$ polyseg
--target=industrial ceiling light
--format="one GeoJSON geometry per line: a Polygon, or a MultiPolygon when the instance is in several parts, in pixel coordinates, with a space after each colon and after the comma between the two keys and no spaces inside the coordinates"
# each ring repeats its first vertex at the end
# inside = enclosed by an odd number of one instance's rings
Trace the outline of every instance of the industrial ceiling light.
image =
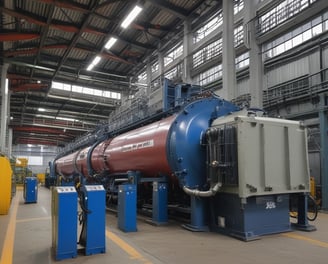
{"type": "Polygon", "coordinates": [[[117,40],[117,38],[113,37],[111,37],[107,42],[105,45],[105,48],[109,50],[116,42],[117,40]]]}
{"type": "Polygon", "coordinates": [[[72,118],[58,117],[57,117],[54,119],[60,120],[74,122],[80,122],[82,121],[72,118]]]}
{"type": "Polygon", "coordinates": [[[98,64],[100,62],[101,58],[100,56],[96,56],[90,65],[88,66],[87,71],[88,71],[92,70],[94,66],[98,64]]]}
{"type": "Polygon", "coordinates": [[[93,69],[94,65],[92,64],[91,64],[87,67],[87,71],[91,71],[93,69]]]}
{"type": "Polygon", "coordinates": [[[43,112],[47,111],[43,108],[38,108],[38,111],[43,112]]]}
{"type": "Polygon", "coordinates": [[[126,29],[132,22],[140,13],[142,11],[142,7],[141,7],[138,5],[136,5],[124,20],[121,24],[121,28],[122,27],[126,29]]]}

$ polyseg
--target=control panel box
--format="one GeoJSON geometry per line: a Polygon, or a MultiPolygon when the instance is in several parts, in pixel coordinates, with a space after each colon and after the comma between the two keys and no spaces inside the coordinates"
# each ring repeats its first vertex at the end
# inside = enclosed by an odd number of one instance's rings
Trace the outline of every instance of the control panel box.
{"type": "Polygon", "coordinates": [[[77,197],[77,193],[74,187],[65,186],[67,187],[54,187],[52,193],[52,247],[55,259],[60,260],[69,258],[73,258],[77,256],[77,222],[78,218],[77,197]]]}

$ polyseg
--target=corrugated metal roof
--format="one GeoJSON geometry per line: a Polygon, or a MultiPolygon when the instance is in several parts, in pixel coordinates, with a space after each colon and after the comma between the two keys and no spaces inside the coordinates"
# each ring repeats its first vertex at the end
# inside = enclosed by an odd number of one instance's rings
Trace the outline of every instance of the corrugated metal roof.
{"type": "MultiPolygon", "coordinates": [[[[94,1],[89,0],[53,1],[39,0],[5,0],[2,12],[2,30],[15,35],[8,34],[2,45],[5,62],[10,64],[8,74],[11,83],[36,83],[36,80],[42,80],[45,86],[31,88],[12,94],[12,106],[15,111],[14,120],[21,117],[25,120],[33,120],[33,115],[37,112],[35,101],[44,108],[61,106],[66,111],[76,112],[77,120],[85,110],[86,104],[82,102],[67,103],[68,97],[62,99],[47,97],[47,93],[50,88],[49,84],[53,80],[114,91],[127,91],[132,88],[129,81],[131,76],[139,72],[144,65],[145,58],[150,54],[154,53],[159,42],[171,39],[179,26],[195,7],[205,1],[199,0],[178,0],[144,1],[144,8],[141,14],[128,29],[121,29],[120,23],[135,5],[136,1],[116,1],[112,2],[107,0],[94,1]],[[85,70],[96,54],[101,54],[103,60],[91,71],[85,70]],[[104,49],[104,45],[111,36],[115,36],[119,39],[109,52],[104,49]],[[125,79],[117,76],[126,76],[125,79]]],[[[103,111],[111,112],[112,108],[105,109],[102,105],[103,111]]],[[[96,111],[96,107],[91,111],[96,111]]]]}

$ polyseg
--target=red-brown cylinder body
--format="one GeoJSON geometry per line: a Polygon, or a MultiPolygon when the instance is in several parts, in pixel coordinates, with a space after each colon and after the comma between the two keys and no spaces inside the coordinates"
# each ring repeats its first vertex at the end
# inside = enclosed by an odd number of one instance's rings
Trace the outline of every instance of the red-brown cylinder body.
{"type": "Polygon", "coordinates": [[[175,118],[174,115],[167,118],[120,135],[112,139],[105,151],[105,158],[108,165],[110,173],[116,173],[125,172],[129,170],[136,171],[140,171],[144,176],[153,177],[159,176],[159,174],[168,175],[172,174],[167,158],[167,141],[169,130],[175,118]]]}
{"type": "Polygon", "coordinates": [[[106,148],[107,148],[111,141],[111,139],[110,139],[108,140],[107,140],[98,144],[92,152],[91,156],[91,160],[92,168],[96,173],[100,173],[108,170],[108,166],[106,158],[104,152],[106,148]]]}
{"type": "Polygon", "coordinates": [[[78,151],[73,153],[56,160],[56,170],[60,175],[65,176],[69,176],[75,174],[77,171],[75,163],[76,155],[80,152],[78,151]]]}
{"type": "Polygon", "coordinates": [[[76,156],[76,167],[79,173],[85,176],[90,176],[88,172],[87,162],[87,158],[88,152],[90,148],[90,146],[79,151],[77,155],[76,156]]]}

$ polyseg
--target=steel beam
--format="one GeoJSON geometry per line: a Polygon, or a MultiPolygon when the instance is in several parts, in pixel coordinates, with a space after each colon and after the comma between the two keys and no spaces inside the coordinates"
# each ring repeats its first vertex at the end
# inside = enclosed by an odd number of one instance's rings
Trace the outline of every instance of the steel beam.
{"type": "Polygon", "coordinates": [[[182,19],[187,19],[188,15],[189,15],[188,10],[182,8],[173,4],[168,1],[158,0],[147,0],[149,3],[162,9],[182,19]]]}

